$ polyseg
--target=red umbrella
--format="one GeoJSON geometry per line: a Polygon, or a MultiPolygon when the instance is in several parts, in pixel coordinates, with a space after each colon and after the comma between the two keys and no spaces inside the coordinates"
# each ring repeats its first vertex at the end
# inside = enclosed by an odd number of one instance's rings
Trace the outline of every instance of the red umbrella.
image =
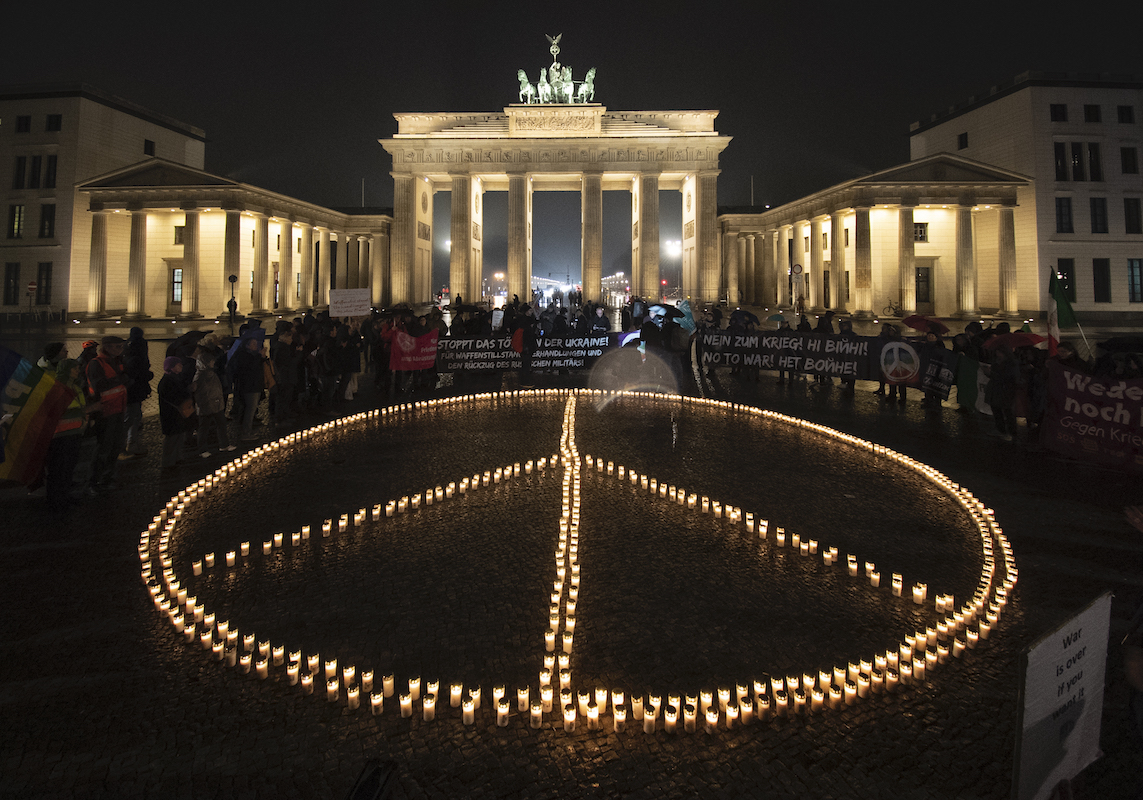
{"type": "Polygon", "coordinates": [[[1012,349],[1033,346],[1045,341],[1045,337],[1032,333],[1018,331],[994,336],[985,341],[983,347],[987,349],[992,349],[1003,346],[1012,349]]]}
{"type": "Polygon", "coordinates": [[[939,320],[926,317],[923,315],[915,314],[904,318],[902,322],[910,328],[927,333],[931,331],[936,332],[942,335],[947,334],[950,330],[947,325],[939,320]]]}

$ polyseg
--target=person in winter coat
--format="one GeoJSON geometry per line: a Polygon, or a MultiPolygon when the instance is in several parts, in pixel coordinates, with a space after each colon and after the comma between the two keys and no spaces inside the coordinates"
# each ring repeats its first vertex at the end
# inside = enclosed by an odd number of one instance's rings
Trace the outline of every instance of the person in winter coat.
{"type": "Polygon", "coordinates": [[[127,342],[124,347],[123,366],[128,380],[127,389],[127,403],[125,413],[126,437],[124,458],[138,457],[147,454],[141,440],[143,420],[142,403],[152,394],[151,383],[154,376],[150,366],[147,343],[143,336],[143,330],[139,327],[131,327],[127,342]]]}
{"type": "Polygon", "coordinates": [[[184,368],[183,359],[175,355],[165,358],[163,366],[164,375],[160,380],[157,391],[159,406],[161,429],[164,437],[161,467],[164,472],[169,472],[174,469],[180,458],[185,442],[188,415],[184,414],[185,405],[192,397],[181,375],[184,368]]]}
{"type": "Polygon", "coordinates": [[[1008,442],[1013,441],[1017,433],[1015,407],[1016,394],[1020,378],[1019,363],[1011,350],[1003,346],[994,348],[988,382],[985,392],[985,400],[992,410],[998,436],[1008,442]]]}
{"type": "Polygon", "coordinates": [[[262,353],[262,338],[255,336],[246,339],[240,347],[235,351],[228,368],[234,376],[234,391],[237,396],[241,396],[244,402],[243,414],[241,424],[241,437],[245,442],[259,438],[253,434],[253,423],[260,396],[265,387],[265,377],[262,353]]]}
{"type": "Polygon", "coordinates": [[[229,443],[225,414],[226,398],[219,375],[215,368],[216,354],[214,350],[200,347],[194,351],[196,368],[191,388],[199,421],[197,440],[199,457],[206,458],[212,454],[209,449],[211,433],[216,437],[219,452],[235,451],[236,446],[229,443]]]}

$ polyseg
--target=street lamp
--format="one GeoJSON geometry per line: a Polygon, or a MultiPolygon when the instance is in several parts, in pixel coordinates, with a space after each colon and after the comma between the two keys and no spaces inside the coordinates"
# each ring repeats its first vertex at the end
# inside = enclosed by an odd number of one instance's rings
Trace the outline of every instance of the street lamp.
{"type": "Polygon", "coordinates": [[[230,335],[234,336],[234,326],[236,317],[237,305],[235,297],[235,285],[238,280],[238,276],[234,274],[228,275],[228,280],[231,286],[231,297],[227,304],[229,316],[230,335]]]}

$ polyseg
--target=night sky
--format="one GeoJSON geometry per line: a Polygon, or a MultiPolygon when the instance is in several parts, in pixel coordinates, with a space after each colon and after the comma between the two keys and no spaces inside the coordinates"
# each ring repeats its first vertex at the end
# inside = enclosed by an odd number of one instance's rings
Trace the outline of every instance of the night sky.
{"type": "MultiPolygon", "coordinates": [[[[597,67],[596,100],[611,110],[717,109],[716,130],[734,138],[720,161],[719,206],[750,205],[752,176],[756,205],[780,204],[840,182],[908,160],[908,126],[1026,70],[1143,74],[1138,38],[1143,26],[1143,4],[1093,2],[1066,9],[1045,4],[803,3],[438,3],[417,3],[92,3],[64,12],[58,4],[20,3],[6,10],[1,83],[85,82],[201,128],[208,134],[206,170],[329,207],[361,206],[363,178],[366,206],[392,206],[390,159],[376,140],[396,133],[395,112],[495,112],[517,99],[516,70],[524,68],[532,79],[552,60],[544,34],[562,34],[560,59],[579,81],[589,67],[597,67]]],[[[570,215],[578,239],[578,195],[552,198],[553,218],[537,225],[535,274],[578,267],[578,248],[558,244],[570,215]]],[[[606,205],[608,228],[629,224],[620,202],[606,205]]],[[[624,258],[605,238],[605,272],[624,258]]],[[[485,261],[488,267],[499,257],[497,244],[488,240],[485,261]]],[[[498,204],[491,197],[487,204],[490,232],[498,204]]],[[[663,239],[679,238],[664,218],[663,239]]]]}

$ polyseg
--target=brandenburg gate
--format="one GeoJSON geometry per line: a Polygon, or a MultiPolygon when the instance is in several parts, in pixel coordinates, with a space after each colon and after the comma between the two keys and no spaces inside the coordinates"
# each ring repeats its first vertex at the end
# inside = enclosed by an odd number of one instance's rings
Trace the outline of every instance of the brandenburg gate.
{"type": "Polygon", "coordinates": [[[450,292],[467,300],[479,299],[482,274],[483,194],[495,191],[508,191],[507,271],[508,295],[530,296],[532,247],[532,196],[537,190],[581,192],[581,274],[585,300],[598,300],[601,293],[604,190],[631,191],[631,292],[646,297],[659,297],[659,190],[682,191],[683,294],[702,302],[718,301],[721,284],[716,189],[719,154],[731,141],[713,128],[718,111],[661,111],[611,112],[594,101],[594,67],[583,81],[571,81],[571,69],[556,62],[558,37],[552,40],[553,65],[542,69],[536,85],[520,70],[520,103],[507,106],[502,113],[397,113],[398,131],[391,139],[379,140],[393,160],[394,212],[391,246],[391,301],[417,303],[431,299],[433,196],[437,191],[451,191],[450,292]]]}

